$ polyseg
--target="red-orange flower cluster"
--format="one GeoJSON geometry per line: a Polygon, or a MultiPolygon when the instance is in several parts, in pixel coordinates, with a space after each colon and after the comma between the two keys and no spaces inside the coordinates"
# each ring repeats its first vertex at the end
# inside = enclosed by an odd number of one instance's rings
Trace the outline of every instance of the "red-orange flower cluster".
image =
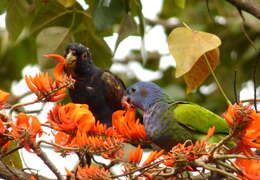
{"type": "Polygon", "coordinates": [[[143,165],[147,165],[151,163],[157,159],[163,154],[164,150],[159,150],[161,151],[155,151],[151,152],[147,159],[144,161],[143,165]]]}
{"type": "Polygon", "coordinates": [[[229,125],[237,132],[236,136],[238,139],[237,143],[241,146],[247,147],[249,148],[251,147],[260,148],[260,115],[256,114],[256,111],[249,105],[244,105],[241,103],[239,104],[235,104],[231,106],[229,106],[228,110],[224,114],[224,116],[229,125]]]}
{"type": "Polygon", "coordinates": [[[31,144],[36,143],[36,135],[41,136],[43,131],[42,131],[40,123],[37,117],[28,115],[24,113],[20,113],[20,114],[16,116],[16,120],[17,119],[15,124],[11,124],[12,129],[11,134],[14,139],[24,145],[25,149],[30,152],[31,147],[30,149],[31,144]]]}
{"type": "Polygon", "coordinates": [[[57,104],[48,114],[48,121],[54,129],[58,130],[59,131],[75,131],[79,130],[85,133],[87,133],[93,127],[95,123],[95,119],[93,115],[89,109],[88,105],[84,104],[79,104],[69,103],[65,105],[57,104]]]}
{"type": "Polygon", "coordinates": [[[9,98],[10,94],[4,91],[0,90],[0,109],[4,108],[6,106],[4,104],[8,98],[9,98]]]}
{"type": "Polygon", "coordinates": [[[72,86],[74,82],[75,81],[71,78],[67,77],[63,82],[55,81],[50,77],[48,76],[48,72],[46,72],[44,73],[35,74],[37,75],[35,77],[27,76],[25,76],[25,80],[29,89],[37,95],[38,99],[39,99],[42,101],[47,101],[54,102],[60,100],[66,96],[66,87],[72,86]]]}
{"type": "MultiPolygon", "coordinates": [[[[93,115],[88,108],[88,105],[84,104],[76,104],[70,103],[64,106],[57,104],[48,114],[48,122],[50,123],[51,127],[59,131],[55,136],[55,143],[62,146],[76,148],[84,150],[91,154],[97,154],[104,155],[104,157],[111,157],[117,155],[114,153],[118,152],[122,148],[122,144],[124,140],[121,135],[120,135],[111,127],[107,128],[107,126],[99,122],[95,123],[95,119],[93,115]]],[[[58,151],[61,149],[57,149],[58,151]]]]}
{"type": "Polygon", "coordinates": [[[260,160],[246,159],[241,159],[237,158],[235,162],[238,167],[242,170],[243,174],[244,175],[239,177],[243,179],[244,180],[260,180],[260,160]]]}
{"type": "Polygon", "coordinates": [[[79,166],[77,170],[78,170],[77,173],[77,178],[79,178],[81,180],[91,179],[94,180],[108,180],[113,178],[110,178],[111,174],[108,170],[106,170],[103,168],[96,166],[89,166],[81,167],[79,166]]]}
{"type": "Polygon", "coordinates": [[[135,110],[133,109],[128,109],[127,111],[121,110],[119,110],[113,113],[112,118],[113,127],[117,130],[119,134],[120,134],[125,138],[127,139],[127,142],[129,142],[137,144],[147,144],[151,143],[146,134],[144,126],[139,122],[139,119],[136,120],[135,117],[135,110]]]}
{"type": "Polygon", "coordinates": [[[0,90],[0,104],[6,103],[5,102],[8,98],[10,95],[10,94],[4,91],[0,90]]]}
{"type": "Polygon", "coordinates": [[[140,145],[137,146],[139,147],[134,150],[130,149],[129,156],[129,162],[135,164],[139,164],[142,158],[143,152],[143,148],[142,150],[140,145]]]}

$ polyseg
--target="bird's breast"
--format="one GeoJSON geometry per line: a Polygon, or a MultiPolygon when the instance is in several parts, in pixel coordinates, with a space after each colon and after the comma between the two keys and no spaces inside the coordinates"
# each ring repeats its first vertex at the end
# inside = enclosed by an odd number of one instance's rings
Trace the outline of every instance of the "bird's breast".
{"type": "Polygon", "coordinates": [[[152,139],[160,134],[163,134],[169,128],[168,125],[167,119],[164,118],[165,111],[166,113],[168,109],[168,108],[167,104],[163,103],[156,103],[156,104],[150,107],[148,111],[144,113],[144,124],[148,137],[152,138],[152,139]]]}

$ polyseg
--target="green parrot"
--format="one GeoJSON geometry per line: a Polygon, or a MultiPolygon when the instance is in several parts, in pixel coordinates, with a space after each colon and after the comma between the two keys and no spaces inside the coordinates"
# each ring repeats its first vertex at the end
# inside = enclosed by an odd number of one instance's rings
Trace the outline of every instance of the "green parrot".
{"type": "Polygon", "coordinates": [[[127,102],[125,103],[139,108],[143,110],[143,120],[145,129],[148,136],[152,141],[153,143],[166,150],[170,150],[176,144],[185,142],[186,140],[190,140],[195,141],[206,137],[209,128],[215,126],[215,133],[213,137],[209,139],[210,144],[211,143],[217,142],[229,133],[229,127],[225,120],[219,116],[208,110],[198,105],[189,102],[181,101],[174,101],[166,94],[163,91],[159,86],[153,83],[149,82],[139,82],[134,84],[127,88],[125,94],[122,99],[122,103],[127,102]]]}

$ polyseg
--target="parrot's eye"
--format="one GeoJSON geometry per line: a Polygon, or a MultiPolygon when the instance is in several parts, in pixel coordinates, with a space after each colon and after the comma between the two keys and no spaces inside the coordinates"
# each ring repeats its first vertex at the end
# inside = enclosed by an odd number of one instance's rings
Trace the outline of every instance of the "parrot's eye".
{"type": "Polygon", "coordinates": [[[81,59],[85,59],[84,60],[88,58],[88,53],[86,52],[82,54],[81,59]]]}
{"type": "Polygon", "coordinates": [[[136,91],[136,87],[135,89],[134,87],[130,89],[129,92],[131,94],[135,93],[136,91]]]}

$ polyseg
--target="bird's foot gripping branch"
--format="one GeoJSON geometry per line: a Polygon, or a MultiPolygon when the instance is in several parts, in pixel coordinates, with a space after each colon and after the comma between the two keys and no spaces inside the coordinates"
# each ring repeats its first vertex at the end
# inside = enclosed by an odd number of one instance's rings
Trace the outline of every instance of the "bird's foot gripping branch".
{"type": "Polygon", "coordinates": [[[14,111],[21,107],[39,102],[56,102],[64,97],[66,88],[73,86],[74,80],[68,76],[58,80],[52,80],[47,73],[41,73],[34,77],[28,76],[24,77],[29,88],[36,95],[36,99],[31,102],[12,105],[5,105],[10,94],[0,90],[0,106],[1,110],[11,107],[8,113],[1,113],[0,120],[0,162],[0,178],[19,179],[26,177],[33,179],[47,179],[49,178],[38,175],[37,171],[31,170],[27,172],[23,171],[21,165],[16,163],[21,161],[18,152],[19,149],[23,148],[39,157],[56,176],[58,180],[67,179],[115,179],[122,177],[129,179],[143,178],[148,179],[162,178],[166,179],[185,178],[199,178],[203,179],[213,176],[225,177],[231,179],[250,179],[255,180],[260,178],[259,172],[260,168],[260,159],[251,148],[260,148],[260,117],[250,105],[236,104],[229,107],[224,117],[230,128],[229,134],[216,143],[212,143],[212,139],[217,133],[215,127],[210,128],[205,136],[199,140],[187,140],[183,143],[179,143],[173,146],[169,149],[163,149],[156,151],[152,151],[147,158],[143,157],[144,151],[141,146],[153,143],[153,138],[149,139],[145,126],[136,119],[134,109],[123,110],[119,110],[113,113],[112,118],[112,126],[108,127],[95,119],[87,104],[81,104],[69,103],[64,105],[58,104],[49,111],[45,122],[40,122],[37,116],[30,115],[26,112],[21,112],[13,117],[14,111]],[[70,170],[65,167],[67,174],[63,174],[57,169],[55,165],[42,150],[43,144],[47,144],[51,146],[53,150],[63,156],[71,154],[76,154],[79,160],[76,169],[70,170]],[[38,139],[45,132],[43,127],[53,129],[54,142],[38,139]],[[139,144],[137,148],[132,148],[126,158],[124,158],[124,143],[139,144]],[[98,155],[110,160],[110,164],[104,164],[95,160],[93,155],[98,155]],[[116,164],[120,164],[121,173],[114,175],[110,168],[116,164]],[[206,169],[209,173],[204,173],[206,169]]]}

